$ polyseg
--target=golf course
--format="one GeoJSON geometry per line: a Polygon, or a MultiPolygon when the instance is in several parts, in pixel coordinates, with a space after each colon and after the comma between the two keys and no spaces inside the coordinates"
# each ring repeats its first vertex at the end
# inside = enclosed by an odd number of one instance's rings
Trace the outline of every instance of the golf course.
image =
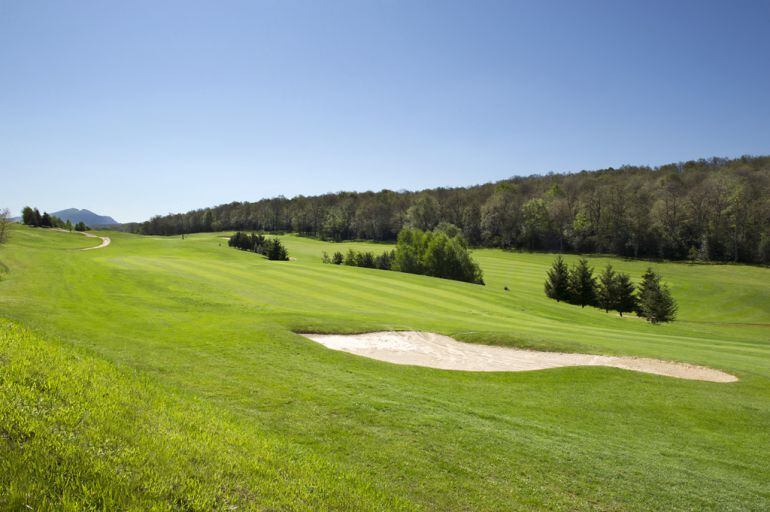
{"type": "MultiPolygon", "coordinates": [[[[770,506],[770,268],[756,265],[648,261],[585,255],[596,270],[609,263],[637,281],[649,266],[662,275],[679,307],[675,322],[653,325],[638,317],[550,300],[543,292],[544,277],[556,254],[475,248],[471,253],[483,272],[485,285],[405,273],[322,263],[322,254],[351,249],[380,253],[394,246],[385,243],[329,242],[293,235],[280,236],[291,261],[275,261],[227,246],[228,231],[174,236],[145,236],[114,231],[93,231],[100,239],[69,232],[13,224],[0,251],[0,510],[767,510],[770,506]],[[547,352],[650,358],[705,367],[735,376],[733,383],[690,380],[603,366],[570,366],[529,371],[461,371],[387,362],[328,348],[301,334],[351,334],[411,330],[448,336],[459,342],[547,352]]],[[[563,255],[570,266],[581,256],[563,255]]]]}

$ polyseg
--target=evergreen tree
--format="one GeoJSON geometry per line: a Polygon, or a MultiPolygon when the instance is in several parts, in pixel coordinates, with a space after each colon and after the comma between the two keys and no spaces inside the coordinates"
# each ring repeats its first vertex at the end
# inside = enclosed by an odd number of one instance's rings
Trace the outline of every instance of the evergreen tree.
{"type": "Polygon", "coordinates": [[[660,283],[660,276],[649,267],[643,276],[639,291],[639,315],[647,319],[652,324],[674,321],[677,310],[677,306],[667,286],[660,283]]]}
{"type": "Polygon", "coordinates": [[[23,224],[30,226],[35,226],[35,216],[34,211],[31,207],[27,206],[22,210],[22,220],[23,224]]]}
{"type": "Polygon", "coordinates": [[[611,309],[615,310],[618,299],[618,277],[611,264],[608,264],[599,276],[597,296],[597,305],[608,313],[611,309]]]}
{"type": "Polygon", "coordinates": [[[40,226],[45,227],[52,227],[52,220],[50,215],[46,212],[44,212],[41,219],[40,226]]]}
{"type": "Polygon", "coordinates": [[[583,307],[587,305],[594,305],[596,301],[596,282],[593,273],[593,268],[589,266],[586,259],[581,258],[576,266],[575,265],[570,273],[569,286],[570,284],[570,301],[583,307]]]}
{"type": "Polygon", "coordinates": [[[357,264],[357,256],[355,252],[351,249],[350,248],[346,255],[344,260],[344,264],[350,266],[356,266],[357,264]]]}
{"type": "Polygon", "coordinates": [[[342,253],[338,251],[336,252],[335,252],[332,259],[332,263],[336,265],[340,265],[344,262],[344,257],[342,253]]]}
{"type": "Polygon", "coordinates": [[[569,280],[569,271],[567,266],[562,257],[558,256],[552,265],[551,269],[547,272],[547,276],[545,284],[545,292],[548,297],[557,300],[557,302],[563,301],[569,301],[570,297],[569,280]]]}
{"type": "Polygon", "coordinates": [[[617,294],[617,299],[615,303],[614,309],[619,312],[621,318],[625,312],[634,312],[637,308],[637,300],[635,294],[635,287],[628,275],[624,273],[618,273],[616,281],[617,286],[616,290],[617,294]]]}
{"type": "Polygon", "coordinates": [[[69,230],[67,231],[71,231],[73,230],[73,226],[70,220],[68,219],[65,224],[65,229],[69,230]]]}
{"type": "Polygon", "coordinates": [[[373,253],[369,252],[359,252],[356,259],[357,263],[357,266],[367,268],[375,268],[375,258],[373,253]]]}
{"type": "Polygon", "coordinates": [[[278,261],[288,261],[288,254],[285,248],[281,243],[279,239],[275,238],[267,242],[267,247],[266,254],[269,260],[278,261]]]}
{"type": "Polygon", "coordinates": [[[394,251],[386,251],[379,255],[375,259],[375,264],[376,268],[383,270],[392,270],[392,263],[395,257],[394,251]]]}

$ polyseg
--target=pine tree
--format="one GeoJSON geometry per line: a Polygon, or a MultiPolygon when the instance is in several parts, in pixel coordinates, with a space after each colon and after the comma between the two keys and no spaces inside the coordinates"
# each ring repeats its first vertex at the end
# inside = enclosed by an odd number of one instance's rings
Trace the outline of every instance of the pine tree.
{"type": "Polygon", "coordinates": [[[618,287],[617,274],[609,263],[599,276],[597,299],[597,305],[608,313],[611,309],[615,310],[618,299],[618,287]]]}
{"type": "Polygon", "coordinates": [[[637,300],[635,294],[635,287],[628,275],[624,273],[619,273],[616,279],[617,289],[617,298],[614,309],[619,312],[619,313],[622,318],[624,312],[634,312],[637,308],[637,300]]]}
{"type": "Polygon", "coordinates": [[[596,283],[593,274],[593,268],[589,266],[587,260],[581,258],[577,265],[573,267],[569,277],[570,293],[570,301],[583,307],[587,305],[594,305],[596,301],[596,283]]]}
{"type": "Polygon", "coordinates": [[[649,267],[642,278],[639,293],[639,315],[647,319],[652,324],[674,321],[677,310],[677,306],[667,286],[660,283],[660,276],[649,267]]]}
{"type": "Polygon", "coordinates": [[[23,224],[30,226],[35,226],[35,216],[34,211],[31,207],[27,206],[22,210],[22,218],[23,224]]]}
{"type": "Polygon", "coordinates": [[[269,241],[268,240],[266,254],[269,260],[278,261],[284,261],[288,260],[288,254],[285,248],[281,243],[279,239],[276,238],[269,241]]]}
{"type": "Polygon", "coordinates": [[[332,263],[336,265],[340,265],[344,262],[344,257],[342,253],[338,251],[336,252],[335,252],[332,259],[332,263]]]}
{"type": "Polygon", "coordinates": [[[551,269],[547,272],[547,276],[545,284],[545,292],[548,297],[557,300],[557,302],[569,300],[569,271],[567,266],[562,257],[558,256],[552,265],[551,269]]]}

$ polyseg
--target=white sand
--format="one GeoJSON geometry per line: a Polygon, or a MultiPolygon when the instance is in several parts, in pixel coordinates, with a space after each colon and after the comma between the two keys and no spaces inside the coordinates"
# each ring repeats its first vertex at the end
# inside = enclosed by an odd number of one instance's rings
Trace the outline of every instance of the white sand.
{"type": "Polygon", "coordinates": [[[625,357],[534,351],[459,342],[450,337],[427,332],[397,331],[350,335],[302,334],[304,336],[329,348],[392,363],[452,370],[477,371],[527,371],[569,366],[607,366],[677,378],[715,382],[734,382],[738,380],[735,376],[714,369],[693,365],[646,358],[625,357]]]}

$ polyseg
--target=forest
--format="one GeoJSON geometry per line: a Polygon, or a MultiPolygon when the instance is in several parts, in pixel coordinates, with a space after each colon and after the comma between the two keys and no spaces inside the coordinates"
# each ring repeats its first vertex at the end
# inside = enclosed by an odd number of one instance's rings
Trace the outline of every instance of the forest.
{"type": "Polygon", "coordinates": [[[157,216],[145,222],[126,225],[123,229],[142,234],[162,235],[225,230],[253,230],[269,232],[292,232],[334,241],[351,240],[394,241],[403,227],[431,230],[443,222],[458,226],[470,246],[545,251],[616,254],[622,256],[677,260],[770,263],[770,156],[746,156],[734,159],[712,158],[664,165],[659,167],[631,166],[565,174],[533,175],[462,188],[439,188],[420,191],[339,192],[316,196],[278,197],[252,202],[236,202],[179,214],[157,216]]]}

